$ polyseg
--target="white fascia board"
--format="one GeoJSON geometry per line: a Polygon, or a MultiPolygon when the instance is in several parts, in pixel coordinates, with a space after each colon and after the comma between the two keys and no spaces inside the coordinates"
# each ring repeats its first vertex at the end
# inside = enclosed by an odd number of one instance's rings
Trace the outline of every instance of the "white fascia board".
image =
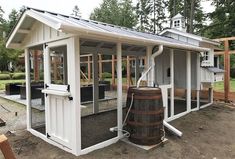
{"type": "Polygon", "coordinates": [[[124,40],[133,41],[137,41],[142,43],[146,45],[164,45],[172,48],[176,48],[188,50],[195,51],[208,51],[211,49],[200,47],[184,44],[177,44],[161,40],[156,40],[133,36],[123,35],[111,32],[103,31],[98,31],[94,29],[86,28],[76,25],[71,25],[64,23],[60,23],[62,24],[57,25],[57,29],[64,32],[71,33],[77,33],[75,34],[81,33],[85,34],[84,33],[92,35],[92,34],[96,35],[109,37],[118,39],[119,41],[124,40]]]}
{"type": "Polygon", "coordinates": [[[42,14],[46,14],[44,13],[38,13],[32,10],[29,10],[27,13],[27,15],[37,20],[38,21],[39,21],[47,25],[52,28],[56,29],[58,24],[61,22],[54,19],[50,18],[45,15],[39,15],[42,14]]]}
{"type": "Polygon", "coordinates": [[[13,38],[17,32],[17,31],[20,27],[27,15],[26,14],[25,12],[17,24],[15,28],[7,40],[6,44],[6,48],[11,48],[11,46],[10,45],[13,38]]]}
{"type": "Polygon", "coordinates": [[[11,44],[12,41],[14,37],[20,28],[26,17],[31,17],[55,29],[57,28],[59,22],[55,21],[56,20],[51,20],[44,17],[34,11],[30,10],[27,10],[23,15],[19,21],[11,34],[6,43],[6,48],[14,48],[11,44]],[[53,21],[55,22],[52,22],[53,21]]]}
{"type": "Polygon", "coordinates": [[[201,41],[215,45],[219,46],[221,44],[218,42],[214,41],[207,38],[201,37],[197,35],[190,35],[187,33],[185,33],[178,31],[170,29],[165,29],[167,30],[163,30],[160,34],[159,32],[159,35],[163,35],[167,32],[175,33],[176,34],[190,38],[194,39],[195,40],[201,41]]]}
{"type": "Polygon", "coordinates": [[[208,43],[218,46],[222,43],[215,41],[205,38],[202,38],[202,41],[208,43]]]}
{"type": "Polygon", "coordinates": [[[187,33],[182,32],[171,29],[167,29],[163,31],[159,34],[162,35],[167,32],[175,33],[176,34],[190,38],[200,41],[204,40],[200,37],[196,35],[190,35],[187,33]]]}

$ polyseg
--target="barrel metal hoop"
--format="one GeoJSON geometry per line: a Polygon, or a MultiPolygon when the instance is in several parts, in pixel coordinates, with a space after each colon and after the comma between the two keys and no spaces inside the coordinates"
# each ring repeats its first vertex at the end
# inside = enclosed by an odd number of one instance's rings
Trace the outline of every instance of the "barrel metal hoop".
{"type": "MultiPolygon", "coordinates": [[[[160,99],[163,97],[160,95],[151,96],[141,95],[143,96],[139,95],[134,95],[134,99],[143,100],[147,100],[156,99],[160,99]]],[[[128,94],[128,98],[132,98],[132,96],[128,94]]]]}
{"type": "Polygon", "coordinates": [[[160,114],[164,112],[164,110],[162,107],[160,110],[156,111],[145,111],[141,110],[143,111],[139,110],[135,110],[133,109],[129,111],[133,114],[144,115],[156,115],[160,114]]]}
{"type": "Polygon", "coordinates": [[[127,123],[133,126],[139,126],[146,127],[153,126],[157,126],[161,124],[163,124],[163,122],[162,121],[151,123],[144,123],[133,121],[127,121],[127,123]]]}

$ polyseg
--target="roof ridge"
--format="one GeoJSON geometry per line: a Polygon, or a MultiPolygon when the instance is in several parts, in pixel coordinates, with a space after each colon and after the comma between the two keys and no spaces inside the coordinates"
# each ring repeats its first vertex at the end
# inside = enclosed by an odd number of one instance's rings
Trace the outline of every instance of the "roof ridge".
{"type": "Polygon", "coordinates": [[[84,21],[95,23],[108,26],[113,27],[119,28],[127,30],[134,31],[141,33],[150,34],[148,35],[153,35],[157,36],[164,37],[164,36],[157,34],[152,33],[150,32],[140,31],[134,28],[130,28],[123,26],[121,26],[113,24],[103,22],[99,21],[91,20],[92,19],[87,19],[76,17],[72,15],[67,15],[63,14],[50,11],[34,8],[32,7],[24,6],[25,8],[25,10],[34,10],[40,12],[47,13],[55,15],[59,15],[67,18],[71,18],[84,21]]]}

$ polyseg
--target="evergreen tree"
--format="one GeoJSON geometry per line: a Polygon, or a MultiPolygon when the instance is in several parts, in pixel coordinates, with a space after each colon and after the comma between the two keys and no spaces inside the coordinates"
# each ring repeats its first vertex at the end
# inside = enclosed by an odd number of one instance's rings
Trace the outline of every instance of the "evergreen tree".
{"type": "Polygon", "coordinates": [[[81,18],[81,13],[79,7],[76,5],[75,5],[72,12],[72,15],[76,17],[81,18]]]}
{"type": "Polygon", "coordinates": [[[118,2],[118,0],[103,0],[102,4],[98,7],[94,9],[90,16],[90,19],[107,23],[116,25],[120,24],[120,10],[118,2]]]}
{"type": "Polygon", "coordinates": [[[204,35],[210,38],[214,38],[227,37],[235,36],[235,1],[233,0],[213,0],[212,5],[216,6],[215,7],[215,10],[211,13],[209,13],[209,19],[211,20],[211,24],[204,29],[204,35]]]}
{"type": "Polygon", "coordinates": [[[12,29],[13,29],[17,22],[20,16],[21,12],[14,9],[12,9],[12,10],[8,17],[9,19],[7,22],[6,26],[7,26],[6,30],[6,34],[8,37],[10,33],[12,29]]]}
{"type": "Polygon", "coordinates": [[[151,31],[150,20],[151,7],[151,3],[150,0],[139,0],[136,7],[136,13],[138,17],[138,21],[139,25],[138,26],[138,30],[142,31],[149,32],[151,31]]]}
{"type": "Polygon", "coordinates": [[[12,10],[12,11],[9,15],[9,20],[5,20],[3,17],[3,15],[4,11],[2,9],[0,5],[0,29],[1,33],[0,38],[0,71],[7,71],[8,69],[8,64],[11,62],[15,63],[16,62],[18,57],[21,52],[18,50],[11,49],[7,49],[5,46],[5,34],[3,38],[3,33],[9,33],[16,23],[19,17],[16,10],[12,10]]]}
{"type": "Polygon", "coordinates": [[[123,26],[130,28],[134,28],[132,27],[136,26],[137,22],[137,17],[135,13],[134,7],[132,5],[132,0],[122,0],[121,5],[120,3],[120,8],[121,14],[120,18],[121,22],[120,20],[120,25],[123,26]]]}
{"type": "Polygon", "coordinates": [[[107,23],[122,26],[132,28],[137,24],[136,16],[134,12],[134,9],[132,5],[132,1],[130,0],[124,0],[120,1],[116,0],[103,0],[102,4],[98,7],[94,9],[90,16],[90,19],[107,23]]]}
{"type": "Polygon", "coordinates": [[[154,33],[159,32],[163,30],[163,24],[167,22],[165,12],[166,2],[163,0],[152,0],[151,3],[151,23],[152,21],[151,27],[151,31],[154,33]]]}
{"type": "Polygon", "coordinates": [[[203,23],[205,22],[206,18],[202,10],[201,3],[201,1],[199,0],[183,0],[185,1],[177,0],[169,0],[168,3],[168,10],[170,14],[170,18],[171,18],[178,13],[182,14],[185,17],[186,21],[187,32],[194,33],[194,32],[198,33],[202,32],[201,31],[204,27],[203,23]]]}

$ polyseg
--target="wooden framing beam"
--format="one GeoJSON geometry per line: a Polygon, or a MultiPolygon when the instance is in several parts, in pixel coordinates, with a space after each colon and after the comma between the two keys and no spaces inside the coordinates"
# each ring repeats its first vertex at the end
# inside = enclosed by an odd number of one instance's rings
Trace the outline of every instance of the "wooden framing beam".
{"type": "Polygon", "coordinates": [[[235,40],[235,37],[227,37],[225,38],[221,38],[215,39],[213,40],[222,41],[228,41],[235,40]]]}
{"type": "MultiPolygon", "coordinates": [[[[217,51],[219,52],[214,52],[215,55],[224,55],[224,52],[226,51],[217,51]]],[[[235,54],[235,50],[229,50],[229,52],[228,50],[229,54],[235,54]]]]}
{"type": "Polygon", "coordinates": [[[88,71],[88,82],[92,81],[91,80],[91,61],[90,57],[92,56],[87,56],[88,60],[87,59],[88,71]]]}
{"type": "Polygon", "coordinates": [[[38,65],[40,65],[39,56],[39,50],[35,50],[33,54],[33,58],[34,62],[33,61],[34,67],[34,79],[35,81],[39,81],[40,79],[39,75],[40,71],[39,70],[40,66],[38,65]]]}
{"type": "MultiPolygon", "coordinates": [[[[104,55],[115,55],[115,49],[102,48],[90,47],[85,46],[81,46],[81,53],[86,53],[99,52],[103,54],[104,55]]],[[[125,52],[123,49],[122,54],[123,55],[132,55],[145,56],[145,52],[135,51],[130,51],[126,50],[125,52]]]]}
{"type": "Polygon", "coordinates": [[[95,114],[99,112],[99,101],[98,103],[99,95],[99,84],[98,69],[98,56],[99,55],[95,54],[93,56],[93,113],[95,114]]]}
{"type": "Polygon", "coordinates": [[[190,112],[191,110],[191,52],[189,51],[187,51],[186,56],[186,82],[187,88],[186,92],[187,92],[186,98],[187,106],[187,112],[190,112]]]}
{"type": "Polygon", "coordinates": [[[99,59],[98,63],[99,61],[99,79],[102,79],[102,75],[103,71],[102,66],[102,55],[100,54],[98,54],[99,59]]]}
{"type": "Polygon", "coordinates": [[[126,83],[127,81],[127,86],[130,87],[131,80],[131,76],[130,63],[130,59],[129,58],[131,57],[127,56],[127,60],[126,63],[127,61],[126,67],[127,75],[127,79],[126,83]]]}
{"type": "Polygon", "coordinates": [[[230,87],[230,62],[229,47],[229,42],[230,41],[226,40],[224,42],[225,53],[224,51],[224,66],[225,70],[224,79],[224,92],[225,102],[228,102],[229,98],[228,95],[229,97],[230,87]]]}
{"type": "Polygon", "coordinates": [[[6,136],[5,135],[1,135],[0,138],[0,148],[5,158],[6,159],[15,159],[15,156],[12,150],[8,140],[6,136]]]}
{"type": "Polygon", "coordinates": [[[112,64],[112,86],[116,85],[115,84],[115,55],[112,55],[112,62],[111,60],[112,64]]]}
{"type": "Polygon", "coordinates": [[[122,110],[123,112],[122,99],[123,99],[122,96],[122,45],[119,41],[117,44],[117,119],[118,131],[119,129],[118,133],[118,137],[121,138],[123,136],[123,132],[119,130],[121,130],[123,129],[123,115],[122,110]]]}
{"type": "Polygon", "coordinates": [[[135,78],[136,86],[139,79],[140,75],[139,77],[140,72],[139,67],[139,58],[140,57],[136,56],[135,61],[135,78]]]}

